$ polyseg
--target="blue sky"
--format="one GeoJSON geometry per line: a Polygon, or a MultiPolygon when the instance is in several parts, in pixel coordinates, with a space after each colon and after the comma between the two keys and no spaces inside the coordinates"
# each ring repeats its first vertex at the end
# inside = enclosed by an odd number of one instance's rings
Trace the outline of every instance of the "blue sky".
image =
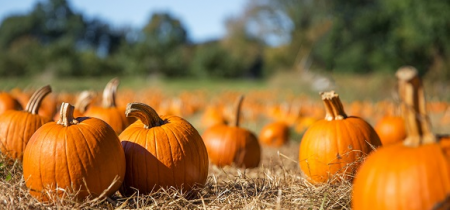
{"type": "MultiPolygon", "coordinates": [[[[189,37],[195,42],[200,42],[221,37],[226,33],[225,21],[228,17],[235,16],[243,12],[247,0],[225,0],[221,1],[211,0],[68,0],[75,11],[80,11],[89,18],[97,17],[115,26],[123,26],[142,27],[149,19],[152,13],[163,11],[169,12],[173,15],[181,20],[189,32],[189,37]]],[[[0,0],[0,21],[12,14],[22,14],[30,11],[39,0],[0,0]]]]}

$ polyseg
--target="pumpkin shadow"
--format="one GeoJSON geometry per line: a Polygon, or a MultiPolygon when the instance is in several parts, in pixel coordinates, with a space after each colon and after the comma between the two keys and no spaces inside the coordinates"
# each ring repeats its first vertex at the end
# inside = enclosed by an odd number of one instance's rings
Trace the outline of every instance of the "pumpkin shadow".
{"type": "Polygon", "coordinates": [[[198,185],[185,187],[181,184],[177,184],[177,180],[181,176],[185,176],[185,174],[180,174],[180,172],[174,172],[174,168],[170,168],[158,160],[159,159],[144,147],[139,144],[125,140],[121,142],[125,153],[126,163],[126,172],[124,181],[119,191],[125,197],[136,195],[142,196],[149,195],[153,196],[160,193],[161,195],[174,193],[176,192],[180,195],[186,198],[190,199],[194,199],[203,186],[198,185]]]}

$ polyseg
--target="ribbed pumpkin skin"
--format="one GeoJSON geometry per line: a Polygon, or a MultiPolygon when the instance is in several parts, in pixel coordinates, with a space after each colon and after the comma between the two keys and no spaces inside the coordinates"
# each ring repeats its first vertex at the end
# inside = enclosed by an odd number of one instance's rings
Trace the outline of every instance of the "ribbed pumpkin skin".
{"type": "Polygon", "coordinates": [[[28,142],[35,131],[43,125],[51,121],[51,119],[24,111],[8,110],[0,116],[0,146],[1,152],[9,157],[9,158],[14,159],[22,160],[23,154],[28,142]]]}
{"type": "Polygon", "coordinates": [[[7,110],[22,110],[22,107],[19,101],[17,100],[9,94],[5,92],[0,92],[0,114],[4,113],[7,110]]]}
{"type": "Polygon", "coordinates": [[[128,120],[122,110],[116,107],[105,108],[96,106],[94,106],[90,108],[84,113],[84,116],[93,117],[100,119],[104,121],[109,125],[112,127],[116,134],[120,134],[128,125],[128,120]]]}
{"type": "Polygon", "coordinates": [[[259,135],[259,141],[263,144],[267,146],[276,147],[280,147],[287,143],[288,143],[290,134],[288,125],[286,123],[282,122],[273,122],[263,127],[259,135]]]}
{"type": "Polygon", "coordinates": [[[204,185],[207,179],[209,163],[206,148],[198,131],[188,121],[176,116],[159,116],[164,121],[164,125],[155,126],[147,129],[141,120],[137,120],[119,135],[125,153],[127,169],[121,193],[125,195],[129,195],[135,192],[131,187],[138,189],[140,194],[147,194],[162,187],[165,188],[172,186],[185,192],[190,191],[194,185],[204,185]]]}
{"type": "Polygon", "coordinates": [[[405,123],[402,117],[398,116],[388,116],[383,118],[378,122],[374,128],[379,136],[383,146],[385,146],[403,141],[406,137],[407,136],[406,132],[405,123]]]}
{"type": "MultiPolygon", "coordinates": [[[[23,173],[26,185],[30,190],[30,194],[40,200],[47,201],[48,197],[42,194],[43,190],[50,189],[55,190],[55,186],[75,192],[80,189],[82,190],[76,195],[79,200],[83,200],[89,194],[85,187],[86,185],[93,196],[98,196],[111,185],[115,177],[119,176],[118,182],[115,183],[106,194],[107,197],[118,190],[125,176],[125,157],[119,140],[112,128],[102,121],[94,118],[77,118],[78,124],[65,127],[54,122],[48,123],[41,127],[31,138],[24,154],[23,167],[23,173]]],[[[62,196],[61,191],[58,196],[62,196]]]]}
{"type": "MultiPolygon", "coordinates": [[[[369,155],[358,171],[354,181],[352,197],[352,207],[356,210],[360,209],[383,210],[393,209],[400,210],[413,210],[432,209],[439,202],[444,201],[445,197],[450,195],[450,162],[445,158],[439,145],[433,144],[423,145],[419,147],[407,147],[400,143],[390,146],[381,148],[369,155]]],[[[447,202],[447,208],[439,208],[447,210],[450,206],[447,202]]]]}
{"type": "MultiPolygon", "coordinates": [[[[300,166],[305,175],[307,175],[313,183],[321,183],[325,182],[333,175],[344,168],[348,163],[353,163],[360,158],[368,154],[373,150],[371,144],[375,147],[381,146],[381,142],[374,129],[366,122],[360,118],[356,117],[348,117],[341,120],[320,120],[313,124],[305,133],[300,144],[299,159],[300,166]]],[[[347,170],[346,173],[351,174],[356,170],[359,164],[354,163],[352,170],[347,170]]]]}
{"type": "Polygon", "coordinates": [[[221,167],[234,164],[238,167],[245,168],[251,168],[258,167],[261,157],[261,149],[257,137],[251,132],[243,128],[234,126],[220,125],[216,125],[205,131],[202,136],[206,145],[211,163],[221,167]]]}

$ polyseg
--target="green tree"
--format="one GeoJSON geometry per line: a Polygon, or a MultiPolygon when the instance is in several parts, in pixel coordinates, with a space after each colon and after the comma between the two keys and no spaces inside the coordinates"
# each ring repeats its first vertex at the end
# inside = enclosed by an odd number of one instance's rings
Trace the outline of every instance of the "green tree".
{"type": "Polygon", "coordinates": [[[447,61],[440,68],[448,65],[450,53],[448,49],[450,40],[447,35],[450,30],[450,14],[446,11],[450,10],[450,2],[434,0],[425,2],[406,0],[391,1],[387,0],[347,1],[338,0],[330,3],[330,13],[333,19],[333,25],[331,30],[322,40],[319,46],[315,49],[314,54],[316,61],[322,63],[328,69],[340,72],[345,71],[357,72],[380,71],[395,71],[400,65],[414,65],[423,73],[437,66],[437,62],[447,61]]]}

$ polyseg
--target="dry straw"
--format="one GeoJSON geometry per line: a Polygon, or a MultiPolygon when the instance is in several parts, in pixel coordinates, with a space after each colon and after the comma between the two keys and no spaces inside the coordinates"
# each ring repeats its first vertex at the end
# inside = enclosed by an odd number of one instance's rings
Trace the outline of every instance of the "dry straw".
{"type": "MultiPolygon", "coordinates": [[[[198,190],[195,195],[182,194],[174,189],[162,189],[149,195],[143,195],[136,193],[130,197],[123,197],[118,193],[109,198],[89,199],[83,202],[74,202],[74,195],[68,194],[62,199],[58,198],[52,203],[40,203],[28,194],[22,174],[21,164],[17,162],[8,162],[2,155],[0,161],[0,209],[133,209],[143,208],[156,209],[350,209],[351,183],[344,180],[316,186],[311,184],[302,176],[297,162],[298,152],[298,144],[292,144],[278,150],[264,147],[262,164],[259,168],[243,170],[232,167],[219,168],[214,166],[210,167],[209,177],[206,186],[198,190]]],[[[342,179],[336,176],[332,179],[342,179]]]]}

